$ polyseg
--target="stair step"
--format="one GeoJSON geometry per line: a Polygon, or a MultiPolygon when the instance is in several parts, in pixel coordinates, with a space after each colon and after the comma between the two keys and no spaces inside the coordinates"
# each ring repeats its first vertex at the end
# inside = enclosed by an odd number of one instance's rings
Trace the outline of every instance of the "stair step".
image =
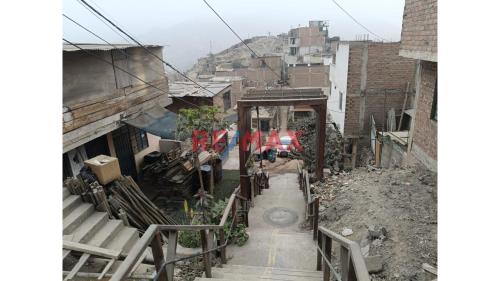
{"type": "Polygon", "coordinates": [[[71,194],[68,189],[63,187],[63,200],[67,198],[67,197],[71,195],[71,194]]]}
{"type": "Polygon", "coordinates": [[[294,281],[317,281],[322,280],[322,276],[304,276],[303,274],[299,274],[291,272],[285,273],[264,273],[264,271],[261,273],[249,273],[244,271],[238,272],[239,271],[230,272],[224,271],[224,268],[212,268],[212,274],[213,278],[219,278],[226,279],[243,281],[258,280],[271,280],[294,281]]]}
{"type": "Polygon", "coordinates": [[[310,277],[321,277],[323,276],[321,271],[311,270],[307,270],[287,268],[267,267],[256,266],[240,265],[236,265],[224,264],[223,268],[219,268],[229,273],[234,272],[253,274],[257,274],[268,273],[282,275],[292,275],[310,277]]]}
{"type": "Polygon", "coordinates": [[[63,234],[65,235],[69,234],[73,231],[88,217],[94,212],[94,207],[92,204],[86,203],[82,203],[71,212],[68,216],[63,219],[63,234]]]}
{"type": "Polygon", "coordinates": [[[69,196],[63,200],[63,218],[65,218],[75,209],[82,203],[80,196],[76,195],[71,195],[69,196]]]}
{"type": "Polygon", "coordinates": [[[95,233],[108,221],[108,217],[107,213],[103,212],[94,212],[73,231],[73,238],[70,240],[74,242],[84,243],[94,236],[95,233]]]}
{"type": "Polygon", "coordinates": [[[104,246],[104,248],[121,251],[121,252],[126,254],[139,238],[138,231],[134,228],[128,227],[124,227],[119,233],[115,235],[115,236],[111,242],[104,246]]]}
{"type": "Polygon", "coordinates": [[[87,243],[87,244],[95,246],[102,247],[107,244],[124,228],[124,223],[120,220],[109,220],[87,243]]]}

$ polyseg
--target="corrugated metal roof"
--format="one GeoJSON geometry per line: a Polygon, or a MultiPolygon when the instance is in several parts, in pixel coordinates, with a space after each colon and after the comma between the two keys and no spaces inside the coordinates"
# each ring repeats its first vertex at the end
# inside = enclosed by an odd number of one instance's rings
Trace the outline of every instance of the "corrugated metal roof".
{"type": "MultiPolygon", "coordinates": [[[[140,48],[140,46],[131,44],[115,44],[111,45],[107,44],[103,44],[81,43],[75,43],[75,45],[76,45],[82,49],[87,50],[93,50],[108,51],[114,49],[124,49],[138,47],[140,48]]],[[[76,51],[80,51],[80,49],[70,44],[63,44],[63,51],[68,52],[76,51]]],[[[163,46],[157,45],[143,45],[146,47],[161,47],[163,46]]]]}
{"type": "Polygon", "coordinates": [[[213,97],[214,93],[219,94],[227,88],[231,86],[231,83],[207,82],[196,82],[205,88],[209,90],[208,91],[195,84],[191,82],[173,82],[169,84],[169,97],[182,97],[186,96],[197,97],[213,97]]]}

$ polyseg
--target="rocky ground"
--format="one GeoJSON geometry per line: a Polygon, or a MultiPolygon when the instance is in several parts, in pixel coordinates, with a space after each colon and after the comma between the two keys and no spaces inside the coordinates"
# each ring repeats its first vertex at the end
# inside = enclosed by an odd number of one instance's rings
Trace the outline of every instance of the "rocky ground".
{"type": "Polygon", "coordinates": [[[365,257],[370,256],[377,260],[381,261],[382,268],[379,272],[371,274],[373,280],[435,280],[436,276],[422,269],[422,264],[426,263],[435,267],[437,263],[437,194],[436,175],[428,171],[416,168],[378,169],[369,166],[355,169],[348,173],[343,172],[337,175],[332,175],[321,182],[314,183],[312,188],[316,195],[321,197],[320,216],[320,224],[359,243],[365,257]]]}

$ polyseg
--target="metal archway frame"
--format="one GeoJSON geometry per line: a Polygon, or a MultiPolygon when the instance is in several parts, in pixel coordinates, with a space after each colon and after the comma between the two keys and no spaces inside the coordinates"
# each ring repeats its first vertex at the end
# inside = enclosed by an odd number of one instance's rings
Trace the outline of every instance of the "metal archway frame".
{"type": "MultiPolygon", "coordinates": [[[[318,178],[323,178],[324,158],[326,138],[326,121],[327,101],[328,97],[324,95],[321,88],[294,89],[282,88],[283,89],[261,90],[254,90],[243,96],[243,98],[237,102],[238,110],[238,127],[240,140],[246,135],[251,133],[251,108],[255,106],[310,106],[317,113],[316,124],[317,132],[316,139],[317,147],[316,154],[318,158],[315,173],[318,178]]],[[[245,164],[250,156],[249,146],[243,148],[243,142],[239,141],[239,157],[240,179],[241,193],[243,197],[250,199],[251,195],[250,188],[251,188],[250,179],[245,164]]]]}

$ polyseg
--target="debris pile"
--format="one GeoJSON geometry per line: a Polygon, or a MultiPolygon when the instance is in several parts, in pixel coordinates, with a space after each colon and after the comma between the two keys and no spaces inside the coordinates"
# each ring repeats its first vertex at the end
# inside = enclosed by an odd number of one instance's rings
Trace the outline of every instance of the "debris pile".
{"type": "MultiPolygon", "coordinates": [[[[417,168],[378,169],[369,165],[366,167],[353,169],[349,172],[334,173],[322,181],[318,181],[312,184],[313,196],[321,197],[319,210],[320,225],[345,236],[349,239],[358,242],[370,273],[373,280],[432,280],[437,277],[430,271],[424,269],[434,267],[437,263],[437,186],[436,175],[429,171],[417,168]]],[[[334,260],[338,264],[338,257],[334,260]]]]}

